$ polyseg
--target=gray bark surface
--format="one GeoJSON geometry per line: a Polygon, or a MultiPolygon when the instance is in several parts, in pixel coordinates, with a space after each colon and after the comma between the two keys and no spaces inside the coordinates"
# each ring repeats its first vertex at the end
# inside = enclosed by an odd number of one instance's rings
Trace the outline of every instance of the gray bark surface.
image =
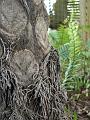
{"type": "Polygon", "coordinates": [[[66,102],[66,96],[59,83],[60,78],[60,74],[59,58],[57,53],[53,48],[49,51],[49,47],[47,34],[48,26],[48,18],[46,10],[44,6],[43,0],[0,0],[0,120],[67,120],[66,116],[64,112],[64,106],[66,102]]]}

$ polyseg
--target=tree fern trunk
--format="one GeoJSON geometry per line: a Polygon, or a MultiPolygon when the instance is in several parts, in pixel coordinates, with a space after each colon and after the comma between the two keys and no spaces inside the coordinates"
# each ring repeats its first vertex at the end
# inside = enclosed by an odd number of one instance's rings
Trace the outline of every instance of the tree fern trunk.
{"type": "Polygon", "coordinates": [[[66,101],[66,97],[59,84],[60,77],[59,73],[60,73],[59,59],[56,51],[52,49],[50,51],[49,48],[47,37],[48,21],[48,18],[47,13],[44,6],[43,0],[1,0],[0,3],[0,44],[1,42],[0,51],[0,56],[1,54],[0,63],[1,61],[0,68],[0,120],[62,120],[66,119],[65,116],[64,109],[64,105],[66,101]]]}

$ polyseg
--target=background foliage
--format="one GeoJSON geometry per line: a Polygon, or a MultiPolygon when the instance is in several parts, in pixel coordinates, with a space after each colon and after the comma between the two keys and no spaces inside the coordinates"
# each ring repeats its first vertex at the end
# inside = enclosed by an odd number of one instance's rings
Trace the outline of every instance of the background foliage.
{"type": "MultiPolygon", "coordinates": [[[[66,19],[63,23],[63,25],[59,25],[58,29],[56,30],[50,30],[49,33],[49,40],[53,47],[58,51],[60,58],[61,69],[61,73],[62,83],[68,91],[78,91],[80,93],[90,88],[90,55],[90,40],[89,40],[86,42],[83,41],[81,36],[80,29],[81,29],[78,23],[74,20],[73,21],[74,14],[74,10],[71,15],[69,20],[66,19]]],[[[86,94],[87,96],[87,91],[86,94]]]]}
{"type": "Polygon", "coordinates": [[[50,20],[50,28],[55,29],[57,29],[59,25],[59,24],[63,24],[64,19],[67,18],[68,13],[67,10],[67,0],[57,0],[55,4],[53,5],[53,9],[54,10],[50,11],[50,16],[49,14],[50,20]]]}
{"type": "MultiPolygon", "coordinates": [[[[90,25],[87,25],[81,26],[79,22],[80,17],[79,0],[68,0],[70,3],[69,8],[73,8],[70,10],[70,14],[71,13],[69,17],[65,17],[60,23],[61,17],[65,11],[64,12],[59,11],[58,7],[56,8],[57,14],[57,15],[59,14],[58,18],[56,16],[53,20],[53,17],[56,15],[50,14],[51,19],[50,24],[50,25],[54,25],[50,27],[56,29],[54,30],[51,29],[49,32],[49,41],[53,47],[57,50],[60,57],[61,73],[60,71],[62,81],[62,85],[66,88],[68,95],[69,99],[69,103],[66,107],[65,110],[68,115],[68,118],[72,117],[71,116],[72,113],[73,115],[72,120],[80,120],[84,119],[84,120],[90,119],[90,39],[89,39],[85,41],[82,36],[82,31],[86,33],[86,32],[90,31],[90,25]],[[57,18],[59,21],[60,22],[57,22],[57,18]],[[83,118],[85,118],[86,115],[86,119],[83,118]]],[[[58,6],[59,3],[57,3],[61,1],[57,0],[58,1],[54,6],[54,7],[58,6]]],[[[65,15],[68,16],[67,11],[65,15]]],[[[65,6],[62,8],[65,10],[65,6]]]]}

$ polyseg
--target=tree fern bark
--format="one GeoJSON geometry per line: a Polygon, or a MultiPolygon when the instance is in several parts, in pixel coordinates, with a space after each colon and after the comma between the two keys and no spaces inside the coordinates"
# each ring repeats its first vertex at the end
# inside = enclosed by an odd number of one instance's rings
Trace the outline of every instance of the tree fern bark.
{"type": "Polygon", "coordinates": [[[65,120],[66,116],[64,112],[64,106],[66,102],[66,96],[64,92],[61,88],[59,83],[60,77],[59,72],[60,74],[59,58],[57,52],[52,48],[50,51],[47,38],[48,20],[48,18],[46,10],[44,6],[43,0],[1,0],[0,3],[0,42],[1,44],[0,49],[1,54],[0,59],[0,110],[0,120],[65,120]]]}

